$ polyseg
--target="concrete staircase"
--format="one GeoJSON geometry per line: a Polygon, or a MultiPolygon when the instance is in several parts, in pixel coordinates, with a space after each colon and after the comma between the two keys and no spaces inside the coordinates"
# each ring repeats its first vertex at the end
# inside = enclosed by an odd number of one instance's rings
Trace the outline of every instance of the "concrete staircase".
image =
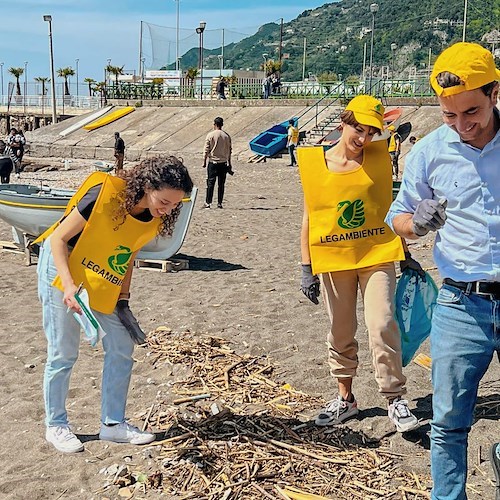
{"type": "Polygon", "coordinates": [[[330,132],[336,129],[340,122],[340,114],[342,110],[341,108],[337,108],[325,118],[307,132],[305,139],[307,143],[311,144],[315,144],[324,137],[330,132]]]}

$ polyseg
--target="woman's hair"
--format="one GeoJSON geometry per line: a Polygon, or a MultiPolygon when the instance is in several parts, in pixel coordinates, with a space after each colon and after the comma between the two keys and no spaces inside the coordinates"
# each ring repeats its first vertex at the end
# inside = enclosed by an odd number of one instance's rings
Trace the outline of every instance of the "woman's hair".
{"type": "MultiPolygon", "coordinates": [[[[358,127],[360,124],[355,118],[354,113],[350,110],[345,110],[340,114],[340,118],[343,123],[350,125],[354,127],[358,127]]],[[[380,129],[376,127],[370,126],[370,129],[373,129],[378,134],[382,133],[380,129]]]]}
{"type": "MultiPolygon", "coordinates": [[[[169,188],[181,191],[189,195],[193,188],[193,182],[187,170],[182,161],[174,156],[147,158],[131,169],[120,172],[120,177],[126,181],[126,188],[117,195],[119,206],[114,215],[114,220],[119,221],[119,225],[123,223],[126,217],[145,195],[147,190],[157,191],[165,188],[169,188]]],[[[182,207],[182,201],[171,213],[161,216],[161,223],[158,230],[158,236],[171,236],[182,207]]]]}
{"type": "MultiPolygon", "coordinates": [[[[456,74],[445,71],[438,74],[436,78],[437,83],[443,88],[449,88],[461,85],[464,83],[462,81],[456,74]]],[[[481,86],[480,88],[485,95],[489,97],[492,93],[498,82],[494,81],[481,86]]]]}

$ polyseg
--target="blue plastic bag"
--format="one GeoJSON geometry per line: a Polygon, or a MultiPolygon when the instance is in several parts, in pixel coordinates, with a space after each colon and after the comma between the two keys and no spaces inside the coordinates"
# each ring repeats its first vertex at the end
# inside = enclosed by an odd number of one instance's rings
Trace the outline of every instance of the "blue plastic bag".
{"type": "Polygon", "coordinates": [[[395,317],[399,327],[401,336],[402,354],[403,366],[406,366],[412,359],[417,350],[425,339],[429,336],[433,309],[436,303],[438,293],[438,289],[435,283],[429,274],[425,272],[425,278],[422,278],[416,271],[406,268],[403,272],[397,284],[395,295],[395,317]]]}

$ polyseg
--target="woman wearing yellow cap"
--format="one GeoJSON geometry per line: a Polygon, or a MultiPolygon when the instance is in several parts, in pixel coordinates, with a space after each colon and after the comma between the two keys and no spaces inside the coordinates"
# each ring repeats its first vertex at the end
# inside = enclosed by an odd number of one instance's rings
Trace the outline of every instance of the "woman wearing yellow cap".
{"type": "Polygon", "coordinates": [[[365,320],[369,335],[376,380],[381,394],[387,399],[389,416],[400,433],[412,429],[418,424],[418,420],[409,410],[407,401],[400,397],[406,392],[402,365],[400,335],[394,317],[393,301],[396,279],[394,261],[403,261],[402,266],[420,267],[404,251],[401,238],[397,237],[383,221],[392,200],[391,164],[386,141],[371,142],[383,129],[384,107],[380,101],[371,96],[361,95],[353,98],[341,115],[342,134],[338,143],[325,153],[322,147],[298,148],[298,160],[304,195],[304,211],[301,236],[302,276],[301,289],[310,300],[317,304],[321,286],[331,323],[328,339],[330,369],[338,384],[338,396],[327,405],[316,418],[316,424],[321,426],[338,424],[358,413],[357,403],[352,392],[352,383],[358,364],[358,346],[355,336],[357,326],[356,307],[358,285],[364,301],[365,320]]]}

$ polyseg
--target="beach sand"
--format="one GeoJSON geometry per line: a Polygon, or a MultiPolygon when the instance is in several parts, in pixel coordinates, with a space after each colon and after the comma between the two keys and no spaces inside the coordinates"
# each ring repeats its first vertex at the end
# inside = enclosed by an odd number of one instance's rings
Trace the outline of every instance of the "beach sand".
{"type": "MultiPolygon", "coordinates": [[[[324,305],[314,306],[300,292],[300,263],[299,240],[302,206],[298,170],[286,166],[287,157],[259,164],[235,163],[235,177],[228,177],[224,209],[204,209],[205,173],[199,160],[187,164],[200,191],[189,231],[179,257],[189,260],[189,269],[174,273],[164,273],[141,269],[134,270],[130,305],[146,332],[163,325],[177,332],[188,330],[194,335],[207,333],[228,339],[238,352],[256,356],[266,354],[278,365],[278,379],[296,388],[327,400],[335,396],[335,385],[329,374],[325,341],[329,326],[324,305]]],[[[60,454],[44,440],[42,385],[46,344],[41,324],[41,309],[37,298],[35,266],[26,266],[22,255],[4,252],[0,254],[0,373],[1,380],[0,429],[0,497],[5,499],[118,498],[117,487],[98,493],[108,479],[100,471],[114,464],[123,465],[127,456],[135,469],[156,470],[147,448],[99,442],[101,347],[92,348],[82,341],[80,356],[72,376],[68,402],[69,415],[74,429],[86,442],[85,452],[73,455],[60,454]]],[[[422,421],[421,429],[406,436],[396,433],[387,418],[384,400],[377,392],[362,313],[359,318],[360,367],[353,388],[362,413],[346,425],[403,456],[403,469],[428,477],[430,472],[428,442],[431,395],[430,372],[413,363],[405,368],[410,406],[422,421]]],[[[479,418],[471,431],[469,452],[470,474],[469,499],[493,498],[493,474],[487,461],[489,445],[499,439],[498,426],[500,391],[500,367],[495,358],[481,385],[479,401],[482,408],[496,405],[496,411],[479,418]]],[[[182,376],[182,367],[152,366],[145,348],[137,348],[126,415],[134,422],[159,398],[172,399],[169,388],[175,377],[182,376]]],[[[90,171],[90,167],[75,161],[70,171],[23,174],[23,182],[31,183],[43,177],[48,185],[75,187],[90,171]]],[[[413,254],[438,279],[431,256],[432,238],[427,237],[410,246],[413,254]]],[[[10,227],[0,220],[0,240],[12,241],[10,227]]],[[[150,490],[133,498],[158,498],[160,493],[150,490]]],[[[420,351],[428,354],[427,341],[420,351]]],[[[311,418],[320,408],[310,408],[311,418]]],[[[402,498],[399,493],[391,498],[402,498]]]]}

